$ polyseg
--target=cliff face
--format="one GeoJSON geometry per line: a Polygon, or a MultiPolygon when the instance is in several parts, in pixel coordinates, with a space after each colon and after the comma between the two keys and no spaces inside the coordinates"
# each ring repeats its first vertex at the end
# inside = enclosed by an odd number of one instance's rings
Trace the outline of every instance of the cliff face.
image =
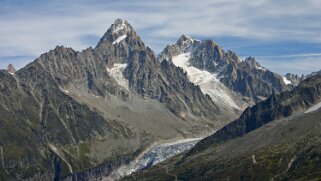
{"type": "Polygon", "coordinates": [[[13,74],[17,71],[16,70],[12,64],[9,64],[7,68],[7,71],[12,74],[13,74]]]}

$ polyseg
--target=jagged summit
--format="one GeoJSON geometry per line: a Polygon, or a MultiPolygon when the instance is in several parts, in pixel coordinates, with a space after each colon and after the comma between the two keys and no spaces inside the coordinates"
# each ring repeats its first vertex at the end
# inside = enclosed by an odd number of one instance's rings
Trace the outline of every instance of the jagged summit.
{"type": "Polygon", "coordinates": [[[10,74],[14,74],[16,71],[16,70],[12,64],[9,64],[7,68],[7,70],[10,74]]]}
{"type": "Polygon", "coordinates": [[[196,40],[192,37],[190,36],[188,36],[184,34],[182,35],[181,36],[177,41],[176,44],[177,45],[181,47],[191,46],[196,40]]]}
{"type": "Polygon", "coordinates": [[[260,101],[270,95],[273,91],[278,93],[288,89],[281,76],[270,71],[261,65],[252,56],[241,62],[237,54],[231,51],[226,52],[216,43],[212,40],[195,41],[195,39],[186,35],[182,35],[175,44],[169,45],[159,54],[158,59],[160,61],[166,60],[172,62],[175,60],[181,60],[178,65],[181,65],[183,59],[181,58],[185,57],[184,61],[189,67],[193,67],[216,75],[220,82],[230,89],[245,96],[249,103],[260,101]]]}
{"type": "Polygon", "coordinates": [[[108,28],[107,32],[114,33],[112,34],[116,33],[119,33],[120,31],[127,32],[125,31],[133,29],[132,27],[127,20],[118,18],[119,19],[116,19],[112,25],[108,28]]]}
{"type": "Polygon", "coordinates": [[[267,71],[267,69],[260,65],[259,62],[258,63],[254,57],[249,57],[244,60],[244,64],[245,64],[251,69],[255,69],[260,70],[267,71]]]}
{"type": "Polygon", "coordinates": [[[98,46],[104,42],[110,42],[114,45],[116,45],[122,42],[127,38],[130,36],[136,36],[136,33],[132,27],[128,22],[127,20],[121,19],[116,19],[112,25],[108,28],[106,32],[101,39],[97,46],[98,46]]]}
{"type": "Polygon", "coordinates": [[[144,52],[148,54],[148,56],[153,56],[154,58],[154,53],[151,49],[147,47],[135,31],[133,27],[129,24],[127,20],[121,19],[116,19],[112,25],[108,28],[106,32],[100,40],[95,48],[96,53],[100,54],[100,57],[104,57],[108,56],[112,57],[108,63],[111,67],[113,63],[127,63],[132,61],[134,59],[130,56],[137,56],[132,53],[144,52]]]}

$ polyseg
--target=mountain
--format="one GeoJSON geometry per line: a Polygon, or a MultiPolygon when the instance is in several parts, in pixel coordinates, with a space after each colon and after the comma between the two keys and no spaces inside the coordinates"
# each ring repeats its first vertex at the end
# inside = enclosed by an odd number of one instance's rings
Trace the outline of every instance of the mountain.
{"type": "Polygon", "coordinates": [[[297,85],[308,77],[309,76],[302,75],[300,76],[295,74],[287,73],[284,77],[283,75],[284,83],[285,81],[287,85],[297,86],[297,85]]]}
{"type": "Polygon", "coordinates": [[[273,95],[269,98],[244,111],[240,118],[227,125],[212,135],[197,143],[195,147],[190,151],[186,153],[175,157],[159,165],[147,170],[139,172],[123,179],[126,180],[138,180],[142,179],[149,180],[316,180],[321,177],[320,168],[321,164],[320,160],[321,150],[320,130],[321,126],[320,121],[321,109],[321,76],[317,75],[306,79],[291,91],[284,92],[279,95],[273,95]]]}
{"type": "Polygon", "coordinates": [[[206,135],[220,128],[235,118],[235,114],[220,109],[218,105],[209,96],[202,93],[200,87],[190,82],[186,74],[183,70],[168,62],[159,62],[152,50],[145,45],[129,23],[125,20],[117,19],[106,32],[95,48],[89,48],[79,52],[72,49],[60,46],[42,55],[31,63],[14,73],[11,65],[9,71],[0,70],[0,152],[1,150],[0,180],[19,180],[26,179],[49,180],[58,180],[63,178],[84,179],[97,179],[107,175],[115,168],[134,159],[138,155],[155,142],[206,135]]]}
{"type": "Polygon", "coordinates": [[[301,82],[310,77],[317,75],[321,75],[321,71],[316,71],[318,72],[312,72],[311,74],[303,75],[305,74],[300,75],[288,73],[284,76],[283,75],[284,82],[288,85],[293,86],[291,87],[296,86],[301,82]]]}
{"type": "Polygon", "coordinates": [[[251,57],[241,62],[237,55],[231,51],[225,52],[211,40],[199,41],[187,36],[182,36],[175,45],[168,45],[158,57],[147,47],[129,23],[122,19],[117,19],[100,39],[96,47],[78,51],[63,46],[59,46],[43,54],[33,62],[15,72],[13,66],[8,66],[8,71],[0,69],[0,159],[0,180],[58,180],[62,179],[87,180],[97,180],[109,175],[114,170],[136,158],[153,145],[185,138],[204,137],[218,130],[238,117],[246,107],[266,98],[270,95],[289,89],[283,81],[282,77],[264,68],[251,57]]]}
{"type": "Polygon", "coordinates": [[[12,74],[13,74],[17,71],[16,70],[12,64],[9,64],[7,68],[7,71],[12,74]]]}
{"type": "Polygon", "coordinates": [[[240,113],[248,106],[265,99],[274,93],[279,93],[289,89],[283,79],[282,76],[272,72],[260,65],[253,57],[249,57],[242,61],[240,59],[237,54],[231,51],[225,52],[221,47],[211,40],[207,40],[201,41],[185,35],[182,35],[175,44],[166,46],[166,48],[162,51],[158,57],[159,62],[168,61],[181,68],[188,74],[190,81],[200,86],[203,93],[208,94],[215,102],[219,102],[218,106],[222,107],[224,109],[234,109],[234,111],[240,113]]]}

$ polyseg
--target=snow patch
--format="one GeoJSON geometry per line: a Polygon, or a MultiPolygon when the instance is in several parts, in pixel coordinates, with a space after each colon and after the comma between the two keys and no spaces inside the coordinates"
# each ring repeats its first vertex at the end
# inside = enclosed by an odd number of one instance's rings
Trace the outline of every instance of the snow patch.
{"type": "Polygon", "coordinates": [[[118,84],[124,88],[129,91],[129,83],[127,79],[123,76],[123,72],[124,70],[127,66],[126,62],[125,64],[123,64],[115,63],[113,67],[109,69],[110,68],[107,68],[107,72],[111,75],[110,76],[114,78],[118,84]]]}
{"type": "Polygon", "coordinates": [[[313,112],[321,108],[321,102],[318,103],[311,107],[307,110],[304,112],[307,113],[313,112]]]}
{"type": "Polygon", "coordinates": [[[124,20],[122,20],[122,23],[117,25],[113,31],[113,33],[115,33],[119,31],[127,28],[127,27],[124,20]]]}
{"type": "Polygon", "coordinates": [[[207,71],[198,69],[194,67],[189,65],[188,61],[190,57],[190,53],[184,53],[172,58],[173,63],[177,66],[182,68],[186,72],[188,76],[190,81],[195,84],[200,86],[202,92],[209,95],[215,103],[216,103],[227,109],[229,109],[233,108],[238,110],[242,109],[234,102],[233,97],[229,94],[230,91],[225,85],[220,82],[217,76],[217,74],[211,73],[207,71]]]}
{"type": "Polygon", "coordinates": [[[286,85],[289,85],[293,83],[285,77],[283,76],[282,75],[283,81],[286,85]]]}
{"type": "Polygon", "coordinates": [[[254,165],[255,164],[257,163],[255,157],[255,155],[252,155],[252,159],[254,165]]]}
{"type": "Polygon", "coordinates": [[[113,43],[113,45],[117,43],[119,43],[127,37],[127,34],[126,34],[124,35],[123,35],[117,38],[113,43]]]}
{"type": "Polygon", "coordinates": [[[260,66],[256,66],[256,69],[264,71],[266,71],[266,69],[264,67],[260,66]]]}

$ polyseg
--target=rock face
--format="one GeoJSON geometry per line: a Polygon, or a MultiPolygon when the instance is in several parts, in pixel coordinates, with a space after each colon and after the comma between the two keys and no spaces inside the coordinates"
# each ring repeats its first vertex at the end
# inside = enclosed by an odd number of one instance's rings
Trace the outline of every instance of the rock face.
{"type": "Polygon", "coordinates": [[[301,82],[308,78],[313,77],[311,76],[321,75],[321,71],[316,71],[318,72],[312,72],[311,74],[303,75],[305,74],[299,75],[295,74],[287,73],[283,78],[287,85],[291,86],[292,87],[296,86],[301,82]]]}
{"type": "Polygon", "coordinates": [[[0,146],[1,150],[0,180],[23,179],[57,180],[71,176],[80,179],[98,179],[109,174],[115,168],[123,163],[127,163],[155,141],[195,136],[208,133],[221,127],[232,119],[228,114],[222,113],[210,97],[203,94],[199,87],[190,82],[186,74],[179,68],[167,62],[159,62],[152,51],[144,44],[128,22],[118,18],[106,32],[95,48],[89,48],[80,52],[59,45],[53,50],[43,54],[33,62],[11,75],[12,71],[0,70],[0,77],[0,146]]]}
{"type": "Polygon", "coordinates": [[[7,68],[7,71],[12,74],[14,74],[16,71],[13,65],[11,64],[9,64],[7,68]]]}
{"type": "Polygon", "coordinates": [[[285,78],[289,81],[288,83],[294,86],[297,86],[299,83],[307,78],[307,76],[303,75],[300,76],[295,74],[287,73],[285,76],[285,78]]]}
{"type": "Polygon", "coordinates": [[[223,178],[230,180],[311,180],[321,177],[319,170],[321,165],[320,158],[321,149],[320,145],[321,141],[320,137],[321,93],[321,76],[314,76],[305,80],[292,90],[284,92],[279,95],[273,95],[269,98],[248,109],[236,120],[212,135],[197,143],[195,147],[189,152],[171,159],[159,165],[132,175],[122,180],[139,180],[143,178],[147,180],[168,180],[172,179],[185,180],[219,180],[223,178]]]}
{"type": "Polygon", "coordinates": [[[112,67],[114,63],[127,64],[123,74],[129,83],[129,87],[141,96],[159,100],[161,102],[167,105],[170,110],[177,114],[183,115],[189,112],[198,115],[210,116],[213,118],[218,112],[217,106],[213,103],[209,97],[203,95],[198,87],[190,83],[182,71],[172,65],[164,63],[162,64],[156,60],[154,53],[147,47],[144,44],[130,25],[124,20],[118,19],[105,34],[98,44],[95,50],[103,60],[107,62],[108,66],[112,67]]]}
{"type": "Polygon", "coordinates": [[[241,62],[236,53],[230,51],[224,52],[221,47],[211,40],[198,41],[188,36],[182,35],[174,45],[168,45],[161,53],[158,57],[159,61],[167,60],[172,61],[177,56],[186,53],[190,54],[188,61],[189,66],[191,66],[201,70],[204,70],[217,75],[218,79],[227,87],[237,93],[241,94],[248,103],[254,103],[264,99],[274,93],[280,93],[288,89],[281,76],[268,70],[260,65],[252,56],[241,62]]]}

